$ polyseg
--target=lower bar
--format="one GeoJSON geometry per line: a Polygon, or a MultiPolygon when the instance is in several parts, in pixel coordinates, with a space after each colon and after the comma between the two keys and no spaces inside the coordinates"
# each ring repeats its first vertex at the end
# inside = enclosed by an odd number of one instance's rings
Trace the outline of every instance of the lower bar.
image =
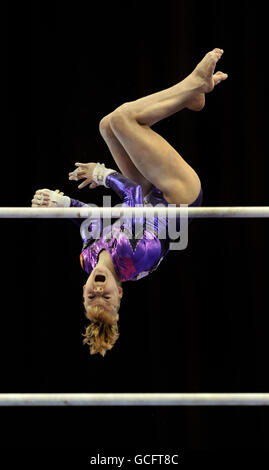
{"type": "Polygon", "coordinates": [[[66,393],[60,394],[29,394],[0,394],[0,406],[269,406],[269,393],[208,393],[148,393],[115,393],[79,394],[81,393],[73,394],[66,393]]]}

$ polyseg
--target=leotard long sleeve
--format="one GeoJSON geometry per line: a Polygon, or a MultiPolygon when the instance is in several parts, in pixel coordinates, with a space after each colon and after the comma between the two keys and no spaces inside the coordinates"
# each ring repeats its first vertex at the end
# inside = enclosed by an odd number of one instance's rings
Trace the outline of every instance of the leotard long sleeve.
{"type": "MultiPolygon", "coordinates": [[[[83,242],[83,247],[80,256],[81,267],[89,274],[90,274],[97,264],[99,255],[102,250],[107,250],[111,257],[115,269],[121,281],[135,281],[147,275],[156,269],[169,250],[169,236],[165,236],[167,225],[167,217],[157,217],[149,219],[141,218],[122,218],[106,227],[102,218],[90,218],[81,223],[80,231],[83,242]]],[[[117,172],[107,175],[106,181],[106,185],[110,188],[115,191],[122,201],[122,206],[130,206],[130,207],[161,204],[167,206],[168,204],[164,198],[162,192],[155,186],[143,200],[142,190],[141,186],[117,172]]],[[[71,199],[71,207],[85,206],[89,205],[73,199],[71,199]]],[[[189,206],[200,205],[202,201],[202,188],[199,197],[189,206]]]]}

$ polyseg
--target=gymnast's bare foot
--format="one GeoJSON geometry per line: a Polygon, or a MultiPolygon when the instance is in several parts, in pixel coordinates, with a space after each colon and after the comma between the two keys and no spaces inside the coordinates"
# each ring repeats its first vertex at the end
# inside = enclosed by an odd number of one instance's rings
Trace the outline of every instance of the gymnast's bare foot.
{"type": "Polygon", "coordinates": [[[188,78],[193,80],[196,85],[197,83],[197,89],[200,91],[196,91],[186,104],[186,107],[194,111],[199,111],[204,108],[205,102],[205,93],[211,92],[217,84],[226,79],[227,79],[228,75],[220,71],[214,73],[217,62],[219,61],[224,51],[221,49],[216,48],[205,55],[205,56],[202,60],[197,66],[192,73],[188,78]]]}

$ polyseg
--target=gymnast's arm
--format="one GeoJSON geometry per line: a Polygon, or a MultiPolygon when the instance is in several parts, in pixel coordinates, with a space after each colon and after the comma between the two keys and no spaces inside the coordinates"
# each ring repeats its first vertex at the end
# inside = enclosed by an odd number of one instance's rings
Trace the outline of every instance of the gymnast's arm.
{"type": "MultiPolygon", "coordinates": [[[[85,179],[79,186],[79,190],[89,184],[89,188],[93,188],[102,185],[113,190],[118,195],[122,201],[122,206],[128,206],[133,207],[137,205],[143,206],[142,187],[133,181],[115,170],[105,168],[104,164],[94,163],[83,164],[77,163],[78,168],[73,172],[69,174],[69,180],[74,180],[85,179]]],[[[45,188],[36,191],[32,200],[32,207],[76,207],[91,206],[91,204],[87,204],[78,200],[66,196],[58,190],[55,191],[45,188]]]]}
{"type": "Polygon", "coordinates": [[[69,196],[65,196],[64,193],[57,190],[52,190],[45,188],[36,191],[31,202],[32,202],[32,207],[38,207],[42,208],[47,207],[79,207],[88,206],[91,204],[87,204],[75,199],[70,198],[69,196]]]}
{"type": "MultiPolygon", "coordinates": [[[[54,191],[46,188],[35,191],[32,201],[32,207],[37,207],[41,208],[48,207],[87,207],[96,206],[93,204],[87,204],[78,200],[69,197],[64,195],[63,193],[58,190],[54,191]]],[[[70,220],[76,224],[76,225],[81,226],[83,219],[81,218],[71,218],[70,220]]]]}
{"type": "Polygon", "coordinates": [[[115,170],[107,169],[104,164],[96,163],[89,163],[85,164],[81,163],[76,163],[77,169],[69,174],[69,179],[78,181],[80,178],[85,180],[77,187],[80,189],[88,185],[91,189],[97,186],[102,185],[113,190],[120,198],[123,206],[128,206],[143,205],[142,187],[136,183],[115,170]]]}
{"type": "Polygon", "coordinates": [[[110,188],[119,196],[122,201],[122,206],[126,206],[133,207],[137,205],[143,206],[142,187],[128,178],[122,175],[121,173],[116,172],[107,176],[106,181],[106,185],[110,188]]]}

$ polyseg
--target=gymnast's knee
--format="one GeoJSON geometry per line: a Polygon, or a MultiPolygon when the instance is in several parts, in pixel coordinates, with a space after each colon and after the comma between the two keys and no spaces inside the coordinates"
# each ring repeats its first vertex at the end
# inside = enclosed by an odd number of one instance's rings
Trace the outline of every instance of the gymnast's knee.
{"type": "Polygon", "coordinates": [[[104,116],[99,123],[99,131],[102,137],[105,138],[114,137],[114,134],[111,127],[110,122],[111,114],[104,116]]]}
{"type": "Polygon", "coordinates": [[[112,128],[121,128],[127,120],[134,119],[135,119],[135,115],[133,111],[133,109],[130,102],[126,102],[117,108],[111,113],[110,118],[110,125],[112,128]]]}

